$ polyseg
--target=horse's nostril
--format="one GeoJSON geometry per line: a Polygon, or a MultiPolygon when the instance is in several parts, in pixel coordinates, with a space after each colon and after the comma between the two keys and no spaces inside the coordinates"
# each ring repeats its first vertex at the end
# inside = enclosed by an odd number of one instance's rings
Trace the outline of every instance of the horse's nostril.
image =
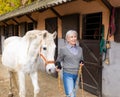
{"type": "Polygon", "coordinates": [[[51,69],[49,69],[49,72],[51,72],[51,69]]]}

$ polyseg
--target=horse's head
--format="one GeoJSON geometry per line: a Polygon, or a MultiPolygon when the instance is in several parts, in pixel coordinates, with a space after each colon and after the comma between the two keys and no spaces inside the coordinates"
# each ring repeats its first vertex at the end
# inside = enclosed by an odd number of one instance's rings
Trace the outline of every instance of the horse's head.
{"type": "MultiPolygon", "coordinates": [[[[39,57],[42,59],[42,63],[46,64],[44,65],[46,70],[49,74],[52,73],[56,72],[55,71],[55,64],[54,59],[56,44],[55,46],[54,40],[56,37],[56,32],[55,32],[52,34],[45,30],[31,30],[33,31],[28,31],[24,37],[24,38],[28,40],[28,44],[27,49],[28,47],[27,53],[28,51],[28,55],[30,58],[30,62],[34,64],[35,63],[37,63],[37,60],[38,62],[38,64],[40,63],[37,59],[39,59],[38,56],[39,53],[39,57]]],[[[38,66],[37,69],[39,68],[38,66]]]]}
{"type": "Polygon", "coordinates": [[[50,73],[48,74],[53,73],[55,72],[55,60],[54,62],[55,50],[56,46],[54,40],[56,37],[56,32],[52,33],[54,34],[49,33],[46,31],[44,32],[43,33],[43,38],[41,42],[40,51],[40,56],[44,62],[46,69],[47,73],[50,73]]]}

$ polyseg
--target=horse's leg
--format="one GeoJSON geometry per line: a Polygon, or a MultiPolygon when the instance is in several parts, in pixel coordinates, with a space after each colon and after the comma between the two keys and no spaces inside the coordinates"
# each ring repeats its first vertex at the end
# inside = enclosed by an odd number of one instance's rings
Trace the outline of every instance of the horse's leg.
{"type": "Polygon", "coordinates": [[[16,72],[12,72],[12,77],[14,85],[17,90],[18,93],[18,83],[16,79],[16,72]]]}
{"type": "Polygon", "coordinates": [[[13,97],[12,88],[12,73],[13,72],[9,71],[9,93],[8,97],[13,97]]]}
{"type": "Polygon", "coordinates": [[[30,78],[31,76],[32,83],[34,87],[34,97],[37,97],[37,93],[38,94],[40,90],[38,82],[38,73],[37,72],[34,72],[30,73],[30,78]]]}
{"type": "Polygon", "coordinates": [[[20,71],[19,73],[18,71],[18,75],[19,85],[19,96],[21,97],[25,97],[26,96],[25,83],[25,74],[24,73],[20,71]]]}

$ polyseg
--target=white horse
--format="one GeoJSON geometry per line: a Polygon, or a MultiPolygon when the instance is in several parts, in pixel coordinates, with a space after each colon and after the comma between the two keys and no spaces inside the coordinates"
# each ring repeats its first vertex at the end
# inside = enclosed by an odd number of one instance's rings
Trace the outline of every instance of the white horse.
{"type": "MultiPolygon", "coordinates": [[[[55,50],[56,44],[55,46],[54,40],[56,37],[56,32],[55,32],[52,34],[45,30],[30,30],[32,31],[28,31],[23,37],[14,36],[7,38],[4,42],[4,49],[2,55],[2,64],[8,68],[10,75],[11,75],[11,72],[16,72],[18,76],[19,88],[19,95],[20,97],[24,97],[26,96],[25,81],[25,75],[26,73],[30,74],[30,75],[34,89],[34,97],[37,97],[37,93],[38,94],[40,89],[38,83],[38,76],[37,71],[40,69],[45,70],[50,74],[55,72],[55,67],[54,60],[55,50]]],[[[12,92],[12,90],[10,90],[10,95],[12,92]]],[[[11,81],[11,76],[10,77],[10,83],[11,81]]]]}

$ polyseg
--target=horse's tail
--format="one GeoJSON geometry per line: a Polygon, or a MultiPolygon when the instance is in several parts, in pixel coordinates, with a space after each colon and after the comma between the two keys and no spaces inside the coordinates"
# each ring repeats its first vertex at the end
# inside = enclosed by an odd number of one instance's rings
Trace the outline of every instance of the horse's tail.
{"type": "MultiPolygon", "coordinates": [[[[14,88],[13,87],[14,85],[15,89],[17,92],[18,94],[18,84],[16,78],[17,80],[16,75],[16,73],[11,71],[9,71],[10,77],[10,89],[14,88]],[[12,85],[12,83],[13,83],[13,84],[12,85]]],[[[11,90],[11,91],[12,91],[13,90],[11,90]]]]}
{"type": "Polygon", "coordinates": [[[2,48],[2,53],[4,49],[4,46],[5,36],[2,36],[1,42],[2,48]]]}
{"type": "Polygon", "coordinates": [[[13,72],[13,82],[17,90],[18,90],[18,84],[16,76],[16,74],[17,73],[13,72]]]}

